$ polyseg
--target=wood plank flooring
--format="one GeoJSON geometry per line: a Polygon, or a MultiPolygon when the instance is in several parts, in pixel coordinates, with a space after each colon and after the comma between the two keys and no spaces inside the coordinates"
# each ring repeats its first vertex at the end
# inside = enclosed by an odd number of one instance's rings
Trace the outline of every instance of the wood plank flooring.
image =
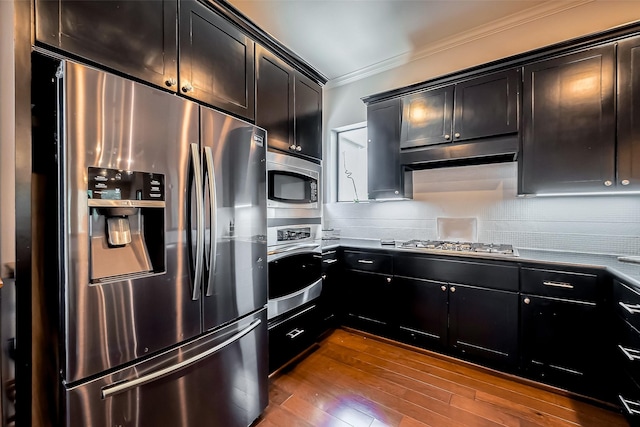
{"type": "Polygon", "coordinates": [[[337,329],[324,339],[318,348],[293,367],[270,378],[270,404],[255,427],[305,427],[312,426],[335,427],[397,427],[530,427],[539,426],[562,427],[624,427],[629,426],[621,415],[571,398],[567,396],[503,377],[470,365],[408,349],[349,330],[337,329]]]}

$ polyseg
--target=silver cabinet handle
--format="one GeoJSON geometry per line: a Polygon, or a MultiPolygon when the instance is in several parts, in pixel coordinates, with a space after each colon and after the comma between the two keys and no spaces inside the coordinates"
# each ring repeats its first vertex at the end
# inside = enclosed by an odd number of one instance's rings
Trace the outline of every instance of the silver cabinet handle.
{"type": "Polygon", "coordinates": [[[619,302],[619,305],[627,311],[628,313],[633,314],[639,314],[640,312],[640,304],[633,305],[622,303],[624,302],[619,302]]]}
{"type": "Polygon", "coordinates": [[[297,150],[296,149],[296,145],[294,144],[290,146],[289,149],[293,151],[297,150]]]}
{"type": "Polygon", "coordinates": [[[252,331],[261,323],[261,319],[257,319],[252,322],[244,329],[223,342],[208,350],[190,358],[178,363],[132,380],[114,383],[101,389],[101,398],[105,399],[112,396],[143,385],[171,374],[195,363],[202,360],[226,347],[231,344],[239,340],[252,331]]]}
{"type": "Polygon", "coordinates": [[[199,148],[197,143],[190,143],[191,153],[191,157],[193,164],[193,168],[196,196],[196,247],[195,266],[192,297],[193,300],[199,300],[201,293],[201,279],[203,270],[204,234],[204,214],[203,187],[199,148]]]}
{"type": "Polygon", "coordinates": [[[453,286],[452,287],[451,285],[450,290],[453,294],[456,290],[457,289],[453,286]]]}
{"type": "Polygon", "coordinates": [[[457,138],[460,138],[461,134],[460,133],[456,133],[453,135],[457,138]]]}
{"type": "Polygon", "coordinates": [[[524,298],[524,303],[526,304],[530,304],[531,301],[530,298],[524,298]]]}
{"type": "Polygon", "coordinates": [[[297,328],[287,333],[286,336],[290,338],[290,339],[294,339],[305,332],[305,330],[303,329],[297,329],[297,328]]]}
{"type": "Polygon", "coordinates": [[[334,254],[337,252],[334,250],[330,250],[332,251],[327,251],[322,253],[322,255],[329,255],[334,254]]]}
{"type": "Polygon", "coordinates": [[[327,275],[326,274],[322,274],[324,275],[321,275],[322,280],[326,280],[327,279],[327,275]]]}
{"type": "Polygon", "coordinates": [[[624,186],[626,186],[630,184],[630,181],[626,179],[625,179],[621,181],[621,184],[624,186]]]}
{"type": "Polygon", "coordinates": [[[451,138],[449,134],[445,134],[447,135],[444,135],[445,140],[449,140],[451,138]]]}
{"type": "Polygon", "coordinates": [[[640,350],[628,348],[623,347],[622,345],[618,345],[619,348],[622,353],[631,361],[640,360],[640,350]]]}
{"type": "Polygon", "coordinates": [[[640,402],[639,402],[628,400],[619,395],[620,396],[618,396],[622,403],[625,409],[629,415],[639,415],[640,413],[640,402]]]}
{"type": "Polygon", "coordinates": [[[442,285],[441,288],[442,291],[446,291],[447,289],[448,288],[444,285],[442,285]]]}
{"type": "Polygon", "coordinates": [[[547,281],[543,281],[543,285],[547,286],[563,288],[569,289],[573,289],[574,287],[572,284],[564,282],[547,281]]]}
{"type": "Polygon", "coordinates": [[[183,93],[187,93],[193,91],[193,86],[187,83],[188,84],[183,85],[181,89],[183,93]]]}
{"type": "Polygon", "coordinates": [[[209,256],[208,263],[209,277],[206,292],[206,297],[213,295],[213,285],[216,266],[217,252],[217,246],[216,242],[217,238],[217,197],[215,175],[215,171],[212,151],[211,147],[204,147],[207,181],[209,192],[210,218],[210,244],[209,251],[205,253],[209,256]]]}
{"type": "Polygon", "coordinates": [[[388,283],[391,283],[392,279],[391,277],[387,277],[386,280],[388,283]]]}
{"type": "Polygon", "coordinates": [[[323,260],[323,262],[328,264],[332,264],[338,261],[337,259],[329,259],[327,260],[323,260]]]}
{"type": "Polygon", "coordinates": [[[368,264],[372,264],[375,262],[371,260],[361,259],[357,261],[359,262],[357,263],[368,264]]]}
{"type": "Polygon", "coordinates": [[[165,80],[165,84],[167,87],[171,87],[175,85],[177,83],[175,78],[167,78],[169,79],[165,80]]]}
{"type": "Polygon", "coordinates": [[[613,181],[607,180],[605,182],[604,180],[604,185],[608,187],[611,186],[612,186],[613,183],[611,182],[613,181]]]}
{"type": "Polygon", "coordinates": [[[300,152],[302,149],[303,148],[299,145],[296,146],[296,151],[300,152]]]}

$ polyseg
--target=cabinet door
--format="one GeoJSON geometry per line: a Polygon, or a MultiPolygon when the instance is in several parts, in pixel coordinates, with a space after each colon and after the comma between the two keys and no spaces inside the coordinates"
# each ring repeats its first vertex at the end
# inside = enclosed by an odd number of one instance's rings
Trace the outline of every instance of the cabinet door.
{"type": "Polygon", "coordinates": [[[296,71],[294,92],[295,98],[295,138],[296,152],[317,159],[322,159],[322,137],[321,133],[322,119],[322,89],[318,84],[307,78],[300,73],[296,71]]]}
{"type": "Polygon", "coordinates": [[[180,5],[180,52],[179,56],[180,74],[179,89],[186,95],[225,111],[253,121],[255,115],[254,108],[255,93],[254,88],[254,42],[240,30],[228,21],[204,5],[195,1],[182,1],[180,5]]]}
{"type": "Polygon", "coordinates": [[[389,304],[391,276],[351,270],[347,270],[345,275],[346,301],[345,308],[348,322],[358,325],[365,325],[368,329],[377,330],[383,329],[388,325],[390,305],[389,304]]]}
{"type": "Polygon", "coordinates": [[[172,87],[175,91],[177,82],[177,0],[156,1],[152,0],[130,1],[67,0],[55,1],[37,0],[35,9],[36,15],[36,40],[53,46],[113,69],[163,87],[172,87]]]}
{"type": "Polygon", "coordinates": [[[475,359],[501,364],[517,365],[518,357],[518,293],[472,287],[451,283],[449,287],[449,344],[453,350],[475,359]]]}
{"type": "Polygon", "coordinates": [[[399,149],[400,125],[400,99],[395,99],[369,105],[367,111],[368,139],[368,195],[369,199],[392,197],[398,197],[403,191],[402,187],[403,179],[400,163],[399,149]]]}
{"type": "Polygon", "coordinates": [[[393,296],[395,300],[393,315],[396,319],[401,335],[408,336],[410,341],[420,345],[442,349],[446,347],[447,343],[448,317],[448,285],[443,282],[429,280],[394,277],[393,296]]]}
{"type": "Polygon", "coordinates": [[[443,88],[425,91],[402,97],[402,119],[401,148],[409,148],[451,142],[452,138],[453,95],[454,91],[454,85],[443,88]]]}
{"type": "Polygon", "coordinates": [[[615,182],[615,106],[614,69],[615,53],[614,46],[608,45],[576,53],[549,59],[529,65],[524,68],[524,82],[523,141],[520,169],[520,193],[603,191],[615,182]]]}
{"type": "Polygon", "coordinates": [[[600,367],[606,366],[606,359],[603,353],[606,347],[603,342],[606,322],[602,319],[595,303],[548,298],[523,294],[521,307],[523,366],[526,372],[537,379],[576,391],[590,391],[588,386],[594,383],[594,375],[600,367]]]}
{"type": "Polygon", "coordinates": [[[295,150],[294,133],[294,72],[292,68],[263,47],[257,45],[256,50],[256,125],[264,128],[267,132],[268,147],[284,151],[295,150]]]}
{"type": "Polygon", "coordinates": [[[622,190],[629,189],[638,190],[640,186],[640,36],[619,42],[618,51],[618,109],[617,113],[618,123],[618,145],[617,162],[618,166],[617,189],[622,190]]]}
{"type": "Polygon", "coordinates": [[[520,69],[514,69],[473,79],[457,84],[455,88],[455,105],[453,127],[453,141],[459,141],[518,132],[518,107],[519,91],[521,76],[520,69]]]}

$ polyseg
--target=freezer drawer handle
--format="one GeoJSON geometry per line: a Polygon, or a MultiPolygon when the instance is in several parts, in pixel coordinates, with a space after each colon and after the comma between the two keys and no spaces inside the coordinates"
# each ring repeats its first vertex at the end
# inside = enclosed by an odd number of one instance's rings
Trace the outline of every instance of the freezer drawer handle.
{"type": "Polygon", "coordinates": [[[631,314],[636,314],[640,313],[640,304],[633,305],[622,303],[624,302],[619,302],[619,305],[631,314]]]}
{"type": "Polygon", "coordinates": [[[640,402],[639,402],[628,400],[619,395],[620,396],[618,396],[624,407],[629,415],[639,415],[640,413],[640,402]]]}
{"type": "Polygon", "coordinates": [[[204,150],[208,189],[209,189],[210,219],[210,247],[207,253],[209,255],[208,264],[209,274],[205,297],[213,295],[213,285],[215,274],[217,254],[217,225],[218,225],[216,209],[217,209],[217,198],[214,163],[212,151],[210,147],[205,147],[204,150]]]}
{"type": "Polygon", "coordinates": [[[192,299],[197,301],[200,297],[201,293],[200,289],[201,285],[200,283],[202,275],[203,265],[204,237],[204,210],[202,173],[201,172],[199,149],[197,144],[190,143],[196,192],[196,246],[194,280],[192,299]]]}
{"type": "Polygon", "coordinates": [[[547,286],[563,288],[569,289],[573,289],[574,287],[572,284],[564,282],[547,281],[543,281],[543,285],[547,286]]]}
{"type": "Polygon", "coordinates": [[[297,329],[297,328],[287,333],[286,336],[290,338],[290,339],[294,339],[305,332],[304,329],[297,329]]]}
{"type": "Polygon", "coordinates": [[[619,348],[626,357],[631,361],[633,361],[640,360],[640,350],[628,348],[623,347],[622,345],[618,345],[619,348]]]}
{"type": "Polygon", "coordinates": [[[244,329],[218,345],[204,352],[176,364],[129,381],[118,382],[104,387],[101,391],[102,400],[112,396],[157,380],[189,366],[206,358],[240,339],[255,329],[261,323],[261,319],[257,319],[252,322],[244,329]]]}

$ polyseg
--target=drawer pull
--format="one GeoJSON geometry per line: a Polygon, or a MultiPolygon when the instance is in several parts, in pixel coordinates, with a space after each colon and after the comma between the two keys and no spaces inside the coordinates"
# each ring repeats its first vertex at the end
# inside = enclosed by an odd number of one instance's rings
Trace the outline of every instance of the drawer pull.
{"type": "Polygon", "coordinates": [[[618,345],[619,348],[626,357],[631,361],[640,360],[640,350],[634,349],[626,348],[621,345],[618,345]]]}
{"type": "Polygon", "coordinates": [[[358,262],[364,264],[373,264],[374,262],[375,261],[363,259],[359,259],[358,262]]]}
{"type": "Polygon", "coordinates": [[[543,285],[547,286],[563,288],[569,289],[573,289],[574,287],[572,284],[564,282],[547,281],[543,281],[543,285]]]}
{"type": "Polygon", "coordinates": [[[286,336],[290,338],[290,339],[294,339],[305,332],[303,329],[297,329],[297,328],[287,333],[286,336]]]}
{"type": "Polygon", "coordinates": [[[329,259],[327,260],[323,260],[323,262],[328,264],[332,264],[338,261],[337,259],[329,259]]]}
{"type": "Polygon", "coordinates": [[[329,255],[334,254],[337,252],[334,250],[330,250],[332,251],[327,251],[322,253],[322,255],[329,255]]]}
{"type": "Polygon", "coordinates": [[[619,305],[631,314],[639,314],[640,312],[640,304],[633,305],[622,303],[624,302],[619,302],[619,305]]]}
{"type": "Polygon", "coordinates": [[[620,396],[618,396],[628,414],[631,415],[640,415],[640,402],[628,400],[619,395],[620,396]]]}

